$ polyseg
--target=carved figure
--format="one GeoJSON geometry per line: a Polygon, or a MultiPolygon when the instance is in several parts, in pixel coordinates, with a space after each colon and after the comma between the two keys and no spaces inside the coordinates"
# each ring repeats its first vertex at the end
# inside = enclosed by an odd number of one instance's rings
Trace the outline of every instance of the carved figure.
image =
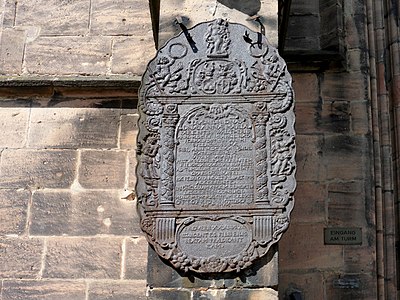
{"type": "Polygon", "coordinates": [[[228,46],[230,42],[229,35],[228,26],[228,22],[222,19],[218,19],[208,25],[208,29],[205,38],[206,42],[208,43],[207,48],[207,54],[210,56],[224,56],[228,54],[228,46]]]}
{"type": "Polygon", "coordinates": [[[177,82],[181,79],[182,76],[179,72],[183,69],[183,65],[181,63],[176,66],[178,67],[174,70],[171,69],[175,62],[175,59],[166,57],[167,56],[161,56],[157,61],[156,71],[152,74],[155,80],[155,84],[158,88],[162,89],[167,86],[171,88],[171,92],[175,90],[177,86],[177,82]]]}
{"type": "Polygon", "coordinates": [[[141,158],[141,166],[142,166],[140,174],[143,178],[147,187],[148,194],[147,195],[147,204],[151,205],[155,205],[157,201],[158,197],[156,190],[158,185],[159,173],[159,157],[158,157],[160,145],[158,143],[160,137],[156,134],[152,134],[147,137],[143,146],[140,150],[142,155],[141,158]]]}

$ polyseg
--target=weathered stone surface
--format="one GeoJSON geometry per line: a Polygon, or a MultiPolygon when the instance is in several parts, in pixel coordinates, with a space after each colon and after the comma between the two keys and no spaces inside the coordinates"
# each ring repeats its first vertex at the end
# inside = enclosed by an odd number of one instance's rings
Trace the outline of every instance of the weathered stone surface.
{"type": "Polygon", "coordinates": [[[296,104],[300,102],[308,102],[317,103],[319,99],[319,85],[317,75],[313,73],[293,73],[293,87],[295,92],[296,100],[296,104]]]}
{"type": "Polygon", "coordinates": [[[140,229],[135,225],[138,221],[138,217],[135,210],[135,202],[121,199],[118,191],[85,191],[77,192],[48,190],[50,191],[38,191],[34,193],[31,211],[31,217],[30,234],[35,235],[82,235],[87,236],[99,234],[129,235],[140,234],[140,229]]]}
{"type": "Polygon", "coordinates": [[[330,136],[325,138],[325,142],[322,150],[324,154],[324,160],[331,163],[327,163],[327,179],[352,180],[362,179],[365,178],[367,167],[366,152],[368,148],[368,143],[365,137],[346,135],[339,135],[337,136],[330,136]]]}
{"type": "Polygon", "coordinates": [[[200,24],[170,40],[148,65],[139,94],[139,118],[137,183],[136,188],[141,218],[141,227],[156,251],[176,268],[184,272],[191,271],[202,273],[238,272],[253,266],[255,260],[267,254],[268,250],[280,237],[287,227],[293,203],[295,160],[293,97],[290,77],[284,61],[263,36],[239,24],[229,23],[221,18],[200,24]]]}
{"type": "Polygon", "coordinates": [[[40,37],[26,45],[26,56],[25,58],[27,71],[32,74],[37,74],[66,75],[70,74],[91,75],[96,75],[105,74],[109,65],[111,53],[111,38],[105,37],[69,36],[64,37],[51,36],[53,37],[40,37]]]}
{"type": "Polygon", "coordinates": [[[134,189],[136,184],[136,168],[137,164],[136,155],[136,151],[128,151],[129,166],[129,170],[128,174],[129,178],[128,183],[128,188],[130,189],[134,189]]]}
{"type": "Polygon", "coordinates": [[[377,288],[376,286],[377,282],[375,278],[376,274],[341,274],[340,276],[334,275],[329,276],[326,280],[326,295],[327,299],[334,299],[369,300],[374,300],[379,298],[377,292],[377,288]]]}
{"type": "Polygon", "coordinates": [[[322,183],[310,182],[299,182],[296,189],[295,196],[297,201],[296,203],[296,207],[293,212],[292,223],[313,223],[324,222],[326,219],[326,209],[325,204],[327,200],[328,196],[326,184],[322,183]]]}
{"type": "Polygon", "coordinates": [[[71,278],[76,279],[80,278],[117,279],[120,277],[121,269],[121,245],[122,239],[118,238],[105,237],[91,238],[52,238],[47,240],[47,250],[43,275],[44,278],[71,278]]]}
{"type": "Polygon", "coordinates": [[[299,15],[303,14],[307,15],[311,14],[315,15],[319,14],[320,5],[320,1],[318,0],[294,0],[291,4],[291,13],[294,13],[299,15]]]}
{"type": "Polygon", "coordinates": [[[41,260],[43,248],[43,240],[34,238],[24,238],[20,237],[12,238],[0,237],[0,256],[1,260],[0,269],[0,278],[16,278],[20,279],[31,278],[36,278],[40,272],[41,266],[41,260]]]}
{"type": "Polygon", "coordinates": [[[37,0],[33,2],[28,0],[18,1],[16,16],[16,26],[32,26],[40,28],[41,35],[75,35],[86,34],[88,31],[89,17],[89,10],[90,0],[59,1],[55,0],[37,0]]]}
{"type": "Polygon", "coordinates": [[[36,148],[43,148],[47,147],[58,148],[116,148],[118,145],[118,128],[120,114],[120,110],[116,109],[97,109],[51,108],[45,109],[33,108],[31,114],[30,127],[28,139],[28,146],[36,148]]]}
{"type": "Polygon", "coordinates": [[[136,238],[127,238],[125,241],[126,252],[125,267],[125,279],[145,280],[147,273],[147,262],[148,244],[144,236],[142,235],[136,238]]]}
{"type": "Polygon", "coordinates": [[[296,177],[297,181],[324,181],[326,177],[326,169],[323,158],[321,148],[324,144],[324,140],[323,136],[315,135],[296,135],[297,155],[296,153],[297,168],[296,177]]]}
{"type": "Polygon", "coordinates": [[[330,184],[328,187],[328,216],[329,224],[336,226],[348,226],[365,227],[365,192],[362,183],[358,181],[347,181],[345,182],[339,182],[336,184],[330,184]]]}
{"type": "Polygon", "coordinates": [[[290,270],[306,268],[309,269],[341,269],[343,266],[343,257],[342,246],[330,245],[328,246],[324,245],[323,227],[325,227],[325,223],[313,223],[311,224],[297,224],[293,226],[290,226],[288,232],[283,237],[279,245],[279,262],[280,270],[284,272],[290,270]],[[304,238],[298,239],[299,235],[304,238]]]}
{"type": "Polygon", "coordinates": [[[295,271],[291,272],[281,272],[279,276],[279,294],[281,299],[291,299],[290,294],[296,291],[300,291],[304,299],[318,299],[323,298],[325,291],[325,286],[323,274],[322,272],[316,271],[311,272],[303,271],[299,274],[295,271]]]}
{"type": "Polygon", "coordinates": [[[351,246],[344,247],[344,272],[348,274],[354,274],[358,273],[373,274],[376,272],[375,267],[375,263],[376,255],[374,251],[371,251],[371,248],[369,247],[369,243],[372,244],[376,242],[374,232],[368,232],[364,226],[364,230],[363,234],[368,242],[363,242],[363,245],[351,246]]]}
{"type": "Polygon", "coordinates": [[[302,103],[300,102],[295,104],[296,116],[296,122],[295,126],[297,134],[317,134],[322,132],[322,129],[318,126],[321,119],[321,103],[302,103]]]}
{"type": "Polygon", "coordinates": [[[20,74],[22,71],[22,67],[24,51],[26,37],[26,33],[24,30],[14,29],[10,29],[4,28],[1,33],[0,56],[0,74],[20,74]]]}
{"type": "Polygon", "coordinates": [[[28,125],[30,112],[30,108],[1,108],[0,113],[0,148],[23,148],[26,142],[26,137],[28,130],[28,125]],[[12,124],[12,126],[9,125],[12,124]]]}
{"type": "Polygon", "coordinates": [[[4,300],[35,300],[39,299],[44,300],[55,300],[59,299],[66,300],[85,300],[86,282],[81,282],[64,280],[62,281],[55,281],[39,280],[35,281],[31,280],[17,281],[12,281],[6,280],[3,284],[2,295],[4,300]]]}
{"type": "Polygon", "coordinates": [[[155,48],[154,41],[150,33],[148,35],[141,37],[136,35],[127,37],[117,37],[113,38],[113,58],[111,64],[111,69],[112,73],[117,74],[142,74],[149,60],[154,56],[155,52],[155,48]]]}
{"type": "Polygon", "coordinates": [[[25,190],[16,190],[0,189],[0,221],[1,219],[0,234],[3,235],[8,235],[13,234],[20,235],[25,231],[27,211],[28,207],[28,203],[30,196],[30,192],[25,190]]]}
{"type": "Polygon", "coordinates": [[[318,124],[321,129],[321,131],[325,133],[329,132],[340,133],[349,133],[351,128],[351,116],[350,103],[347,101],[325,101],[322,107],[322,111],[317,121],[318,124]]]}
{"type": "Polygon", "coordinates": [[[144,280],[126,281],[113,281],[109,280],[106,282],[94,281],[89,284],[88,295],[89,295],[88,299],[91,300],[144,300],[148,299],[146,296],[146,283],[144,280]]]}
{"type": "Polygon", "coordinates": [[[18,150],[3,150],[0,168],[1,171],[0,186],[5,187],[18,187],[44,188],[69,188],[74,179],[76,170],[76,162],[77,152],[72,150],[46,150],[20,149],[18,150]]]}
{"type": "Polygon", "coordinates": [[[80,156],[81,154],[79,173],[79,182],[83,188],[98,188],[105,189],[116,188],[121,189],[124,187],[125,183],[127,152],[123,151],[107,150],[82,150],[80,156]]]}
{"type": "Polygon", "coordinates": [[[16,7],[15,0],[2,0],[0,3],[2,6],[4,10],[3,9],[3,14],[0,13],[0,17],[2,14],[3,20],[3,28],[13,27],[15,23],[16,7]]]}
{"type": "Polygon", "coordinates": [[[169,299],[180,300],[191,300],[191,291],[189,290],[166,289],[150,289],[148,295],[149,293],[148,299],[155,300],[165,300],[169,299]]]}
{"type": "Polygon", "coordinates": [[[135,150],[136,148],[136,139],[138,130],[137,123],[138,119],[138,115],[136,111],[135,113],[129,113],[125,115],[121,115],[121,122],[120,126],[121,130],[120,134],[119,147],[122,149],[135,150]]]}
{"type": "Polygon", "coordinates": [[[234,289],[226,290],[225,294],[225,298],[228,299],[249,299],[270,300],[278,300],[278,292],[275,290],[271,288],[261,288],[259,289],[244,289],[240,290],[238,289],[234,289]]]}
{"type": "Polygon", "coordinates": [[[131,1],[125,0],[118,0],[114,1],[104,0],[91,0],[91,20],[90,24],[91,30],[90,29],[91,34],[102,35],[132,35],[137,37],[140,36],[151,36],[151,23],[149,5],[146,1],[135,0],[131,1]]]}
{"type": "Polygon", "coordinates": [[[365,80],[362,73],[355,72],[357,73],[325,73],[322,81],[321,82],[321,95],[324,100],[328,100],[339,101],[337,100],[351,101],[353,100],[360,101],[368,98],[367,91],[365,84],[365,80]]]}
{"type": "Polygon", "coordinates": [[[351,128],[353,133],[359,135],[365,135],[369,134],[372,130],[370,125],[369,122],[369,112],[368,114],[370,102],[369,101],[355,102],[354,101],[350,103],[351,109],[351,128]]]}
{"type": "Polygon", "coordinates": [[[287,37],[285,44],[285,49],[296,50],[320,50],[320,41],[319,37],[320,33],[320,24],[319,15],[314,15],[308,14],[306,15],[291,15],[288,22],[287,37]]]}

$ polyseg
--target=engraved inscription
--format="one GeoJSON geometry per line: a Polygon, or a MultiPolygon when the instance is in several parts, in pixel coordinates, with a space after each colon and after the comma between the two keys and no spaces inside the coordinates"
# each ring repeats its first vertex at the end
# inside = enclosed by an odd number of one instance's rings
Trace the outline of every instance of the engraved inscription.
{"type": "Polygon", "coordinates": [[[207,207],[221,207],[243,205],[249,204],[253,202],[254,163],[253,158],[252,127],[250,120],[240,111],[230,105],[220,105],[215,104],[208,106],[202,106],[195,109],[189,114],[179,126],[177,137],[178,144],[177,148],[176,171],[175,205],[180,206],[185,205],[207,207]]]}
{"type": "Polygon", "coordinates": [[[206,220],[199,220],[183,228],[179,235],[178,242],[178,246],[181,250],[190,255],[196,253],[198,257],[200,252],[200,257],[218,256],[221,257],[231,257],[237,255],[248,247],[251,241],[251,232],[241,223],[231,220],[216,221],[206,220]]]}

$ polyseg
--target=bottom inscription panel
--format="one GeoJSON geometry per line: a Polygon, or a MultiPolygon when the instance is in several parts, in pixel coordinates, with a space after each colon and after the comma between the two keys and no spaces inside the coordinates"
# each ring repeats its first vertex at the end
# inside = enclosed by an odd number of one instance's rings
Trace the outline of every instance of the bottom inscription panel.
{"type": "Polygon", "coordinates": [[[198,257],[206,258],[212,256],[224,257],[226,258],[238,255],[248,247],[252,239],[251,232],[245,225],[233,220],[220,220],[216,221],[208,220],[200,220],[183,227],[178,236],[178,246],[184,253],[198,257]]]}

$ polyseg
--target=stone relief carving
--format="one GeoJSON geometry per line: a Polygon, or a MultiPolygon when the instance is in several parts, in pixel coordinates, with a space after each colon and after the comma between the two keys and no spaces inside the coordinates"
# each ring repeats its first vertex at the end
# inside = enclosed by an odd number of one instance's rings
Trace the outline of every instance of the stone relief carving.
{"type": "Polygon", "coordinates": [[[188,31],[198,49],[194,53],[184,33],[170,40],[149,64],[144,75],[139,97],[139,118],[137,184],[138,208],[141,219],[141,227],[155,251],[177,270],[202,273],[238,272],[252,265],[254,261],[267,253],[272,244],[277,242],[289,225],[291,211],[294,205],[295,173],[295,135],[294,131],[293,94],[290,76],[283,60],[265,38],[239,24],[231,24],[220,18],[211,22],[201,23],[188,31]]]}

